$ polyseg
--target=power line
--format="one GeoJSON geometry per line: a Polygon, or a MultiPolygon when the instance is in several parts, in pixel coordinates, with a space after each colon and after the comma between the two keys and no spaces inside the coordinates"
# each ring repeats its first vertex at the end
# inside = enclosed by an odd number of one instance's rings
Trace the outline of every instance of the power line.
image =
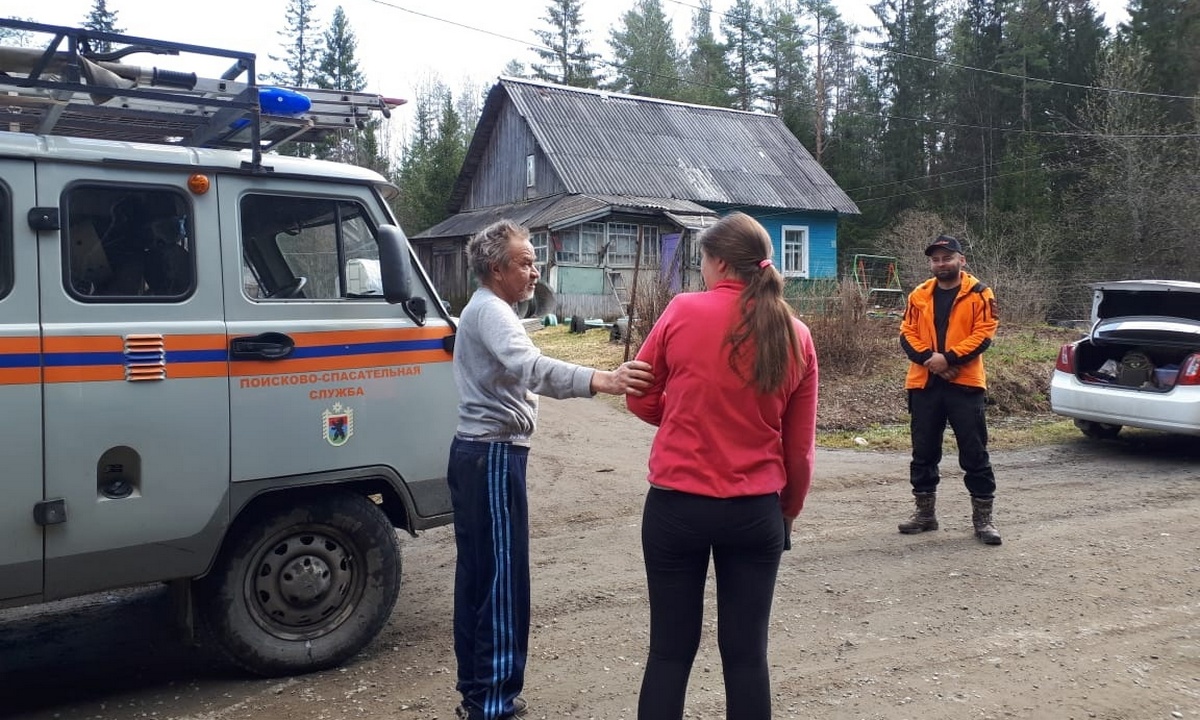
{"type": "Polygon", "coordinates": [[[977,178],[925,188],[917,189],[895,194],[854,200],[856,204],[875,202],[944,190],[1009,177],[1035,172],[1060,172],[1077,168],[1077,162],[1069,160],[1047,167],[1042,166],[993,175],[987,178],[977,178]]]}
{"type": "MultiPolygon", "coordinates": [[[[797,28],[788,28],[770,23],[763,21],[751,21],[765,28],[796,33],[818,40],[847,46],[870,52],[892,55],[962,70],[967,70],[1020,80],[1082,89],[1163,99],[1193,101],[1200,100],[1200,97],[1166,94],[1082,84],[1014,74],[996,70],[976,67],[899,51],[867,45],[802,31],[797,28]]],[[[669,2],[698,11],[704,11],[704,8],[692,4],[683,0],[667,0],[669,2]]],[[[738,19],[734,13],[727,11],[718,14],[727,19],[738,19]]]]}
{"type": "MultiPolygon", "coordinates": [[[[1030,130],[1018,127],[997,127],[985,125],[971,125],[925,118],[906,118],[906,116],[860,112],[860,110],[842,109],[840,113],[862,116],[872,119],[891,120],[983,131],[1025,134],[1033,134],[1037,136],[1063,138],[1123,139],[1164,139],[1199,138],[1200,133],[1133,133],[1121,134],[1030,130]]],[[[543,49],[549,52],[558,52],[554,48],[467,24],[421,12],[384,0],[367,0],[375,4],[467,30],[513,42],[530,49],[543,49]]],[[[597,64],[625,72],[637,72],[649,77],[674,80],[681,83],[712,90],[726,90],[719,86],[696,82],[690,79],[637,68],[630,68],[600,57],[597,64]]],[[[681,0],[667,0],[681,6],[702,9],[681,0]]],[[[1050,81],[1011,75],[1015,78],[1033,79],[1040,83],[1050,81]]],[[[1092,88],[1098,90],[1128,92],[1132,91],[1098,88],[1092,88]]],[[[933,62],[943,62],[917,56],[913,58],[933,62]]],[[[808,103],[809,110],[815,108],[814,104],[808,103]]],[[[962,66],[971,70],[979,69],[962,66]]],[[[767,25],[777,29],[777,25],[767,25]]]]}
{"type": "Polygon", "coordinates": [[[880,187],[924,180],[929,180],[946,176],[989,169],[1009,164],[1041,159],[1046,156],[1063,152],[1062,148],[1058,148],[1018,158],[1012,158],[970,167],[944,171],[939,173],[917,176],[905,179],[884,181],[845,190],[846,194],[880,187]]]}

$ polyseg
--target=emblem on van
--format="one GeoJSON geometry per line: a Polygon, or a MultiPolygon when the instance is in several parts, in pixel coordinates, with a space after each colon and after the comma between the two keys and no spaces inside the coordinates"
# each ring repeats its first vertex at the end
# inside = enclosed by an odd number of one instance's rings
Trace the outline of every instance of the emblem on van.
{"type": "Polygon", "coordinates": [[[344,407],[341,403],[337,403],[323,412],[322,433],[325,439],[332,445],[336,447],[345,444],[353,434],[354,430],[353,423],[353,410],[348,407],[344,407]]]}

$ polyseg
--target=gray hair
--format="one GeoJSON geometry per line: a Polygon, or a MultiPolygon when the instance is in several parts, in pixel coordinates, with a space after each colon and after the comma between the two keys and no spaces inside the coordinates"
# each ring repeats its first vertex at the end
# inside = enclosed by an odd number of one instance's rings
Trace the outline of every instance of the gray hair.
{"type": "Polygon", "coordinates": [[[511,241],[515,238],[525,239],[530,236],[526,229],[510,220],[502,219],[491,224],[472,237],[466,245],[466,253],[469,265],[477,280],[485,284],[493,266],[506,266],[510,260],[508,253],[511,241]]]}

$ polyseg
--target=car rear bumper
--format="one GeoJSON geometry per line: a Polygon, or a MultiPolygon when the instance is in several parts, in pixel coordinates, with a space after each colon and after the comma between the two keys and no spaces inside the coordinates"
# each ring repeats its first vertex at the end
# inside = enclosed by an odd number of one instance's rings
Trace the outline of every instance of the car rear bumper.
{"type": "Polygon", "coordinates": [[[1200,435],[1200,386],[1177,386],[1165,392],[1144,391],[1118,386],[1084,383],[1071,374],[1056,369],[1052,375],[1050,387],[1050,402],[1052,411],[1063,416],[1107,424],[1151,429],[1175,433],[1200,435]]]}

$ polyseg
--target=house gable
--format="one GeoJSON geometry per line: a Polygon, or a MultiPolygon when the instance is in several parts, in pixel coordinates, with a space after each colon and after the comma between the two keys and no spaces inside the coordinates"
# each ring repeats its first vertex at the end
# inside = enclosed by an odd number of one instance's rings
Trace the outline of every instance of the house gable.
{"type": "Polygon", "coordinates": [[[460,211],[505,205],[563,193],[565,188],[556,170],[542,151],[528,124],[509,102],[502,102],[496,113],[494,123],[479,157],[477,167],[466,188],[459,206],[460,211]],[[533,166],[529,167],[528,157],[533,156],[533,166]]]}

